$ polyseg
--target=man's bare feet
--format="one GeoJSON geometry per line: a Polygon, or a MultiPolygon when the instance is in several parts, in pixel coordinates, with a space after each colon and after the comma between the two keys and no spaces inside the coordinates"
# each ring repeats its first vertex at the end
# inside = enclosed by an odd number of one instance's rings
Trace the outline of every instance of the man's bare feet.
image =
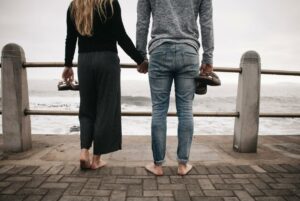
{"type": "Polygon", "coordinates": [[[80,168],[83,169],[90,169],[91,167],[90,161],[89,150],[87,149],[81,149],[80,158],[80,168]]]}
{"type": "Polygon", "coordinates": [[[105,166],[107,163],[105,161],[101,160],[101,156],[99,155],[93,155],[92,166],[91,164],[91,169],[96,170],[94,169],[98,169],[105,166]]]}
{"type": "Polygon", "coordinates": [[[145,166],[146,170],[153,174],[157,176],[162,176],[163,174],[163,169],[161,165],[156,165],[153,163],[149,163],[151,164],[148,164],[145,166]]]}
{"type": "Polygon", "coordinates": [[[193,166],[189,164],[179,164],[178,167],[178,175],[184,176],[185,175],[186,175],[192,170],[193,166]]]}

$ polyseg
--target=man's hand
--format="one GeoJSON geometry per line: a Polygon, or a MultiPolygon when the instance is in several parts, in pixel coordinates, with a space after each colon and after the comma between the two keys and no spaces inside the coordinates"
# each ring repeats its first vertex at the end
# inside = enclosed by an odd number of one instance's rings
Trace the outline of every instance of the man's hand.
{"type": "Polygon", "coordinates": [[[213,65],[211,64],[202,64],[200,68],[200,75],[204,75],[213,71],[213,65]]]}
{"type": "Polygon", "coordinates": [[[148,71],[148,63],[149,65],[148,60],[144,60],[141,64],[137,66],[137,71],[140,73],[146,74],[148,71]]]}
{"type": "Polygon", "coordinates": [[[70,83],[74,80],[74,75],[72,67],[65,67],[63,73],[62,72],[62,77],[65,82],[70,83]]]}

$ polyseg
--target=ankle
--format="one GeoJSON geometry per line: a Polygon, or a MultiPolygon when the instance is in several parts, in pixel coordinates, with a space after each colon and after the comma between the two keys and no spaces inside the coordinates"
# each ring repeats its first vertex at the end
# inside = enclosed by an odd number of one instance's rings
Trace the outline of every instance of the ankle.
{"type": "Polygon", "coordinates": [[[188,165],[185,163],[178,163],[178,166],[182,168],[184,168],[188,165]]]}
{"type": "Polygon", "coordinates": [[[101,159],[101,155],[93,155],[93,161],[99,162],[101,159]]]}
{"type": "Polygon", "coordinates": [[[83,157],[89,157],[89,150],[87,149],[81,149],[81,151],[80,156],[83,157]]]}

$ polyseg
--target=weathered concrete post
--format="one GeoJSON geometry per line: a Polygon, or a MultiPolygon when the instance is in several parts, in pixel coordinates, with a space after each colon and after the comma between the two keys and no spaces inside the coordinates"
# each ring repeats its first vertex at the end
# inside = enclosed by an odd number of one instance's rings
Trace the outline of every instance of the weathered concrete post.
{"type": "Polygon", "coordinates": [[[27,80],[27,74],[26,70],[22,65],[25,61],[25,55],[23,49],[19,45],[15,44],[7,44],[2,51],[2,56],[1,60],[2,66],[2,120],[3,130],[4,150],[8,152],[20,152],[28,150],[32,147],[31,140],[31,125],[30,116],[25,116],[24,110],[29,107],[28,85],[27,80]]]}
{"type": "Polygon", "coordinates": [[[260,91],[261,65],[260,57],[259,54],[253,51],[247,51],[242,57],[240,66],[242,70],[242,72],[239,76],[238,88],[236,108],[237,112],[239,112],[239,117],[235,117],[234,134],[234,142],[233,147],[235,151],[243,153],[256,153],[257,151],[258,134],[259,124],[260,91]]]}

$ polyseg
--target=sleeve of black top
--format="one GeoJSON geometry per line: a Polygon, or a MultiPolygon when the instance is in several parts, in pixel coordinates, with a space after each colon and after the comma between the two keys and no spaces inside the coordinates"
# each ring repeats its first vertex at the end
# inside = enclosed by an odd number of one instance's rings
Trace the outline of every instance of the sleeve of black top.
{"type": "Polygon", "coordinates": [[[114,1],[113,6],[114,4],[114,8],[113,25],[115,30],[114,31],[115,34],[116,32],[118,44],[122,47],[121,48],[138,64],[140,64],[144,61],[144,57],[139,53],[135,47],[135,46],[132,41],[127,34],[124,27],[121,15],[121,9],[119,4],[118,1],[114,1]]]}
{"type": "Polygon", "coordinates": [[[71,5],[70,5],[67,12],[67,34],[65,44],[65,66],[68,67],[72,67],[73,65],[73,60],[76,47],[77,39],[78,36],[77,33],[75,25],[71,17],[71,5]]]}

